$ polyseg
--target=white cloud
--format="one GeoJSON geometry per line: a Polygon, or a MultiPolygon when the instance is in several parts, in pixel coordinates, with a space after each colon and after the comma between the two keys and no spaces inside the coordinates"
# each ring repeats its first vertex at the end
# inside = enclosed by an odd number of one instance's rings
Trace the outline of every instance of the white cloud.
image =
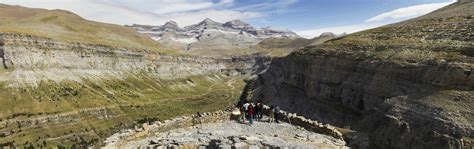
{"type": "Polygon", "coordinates": [[[378,27],[388,24],[401,21],[412,18],[420,16],[426,14],[435,10],[446,6],[457,1],[455,0],[450,0],[449,2],[435,3],[427,4],[423,4],[406,7],[397,9],[392,11],[386,12],[371,18],[360,24],[343,26],[326,27],[299,31],[296,33],[301,36],[307,38],[312,38],[316,37],[325,32],[332,32],[336,34],[348,33],[352,33],[378,27]]]}
{"type": "Polygon", "coordinates": [[[265,15],[261,13],[248,10],[236,10],[226,9],[226,7],[233,5],[234,0],[221,0],[217,1],[207,0],[136,0],[132,1],[126,0],[44,0],[40,1],[36,0],[0,0],[1,3],[13,5],[18,5],[35,8],[54,9],[62,9],[70,11],[90,20],[123,25],[126,24],[137,24],[160,25],[171,20],[175,21],[181,26],[185,26],[197,23],[206,18],[210,18],[214,20],[223,22],[238,19],[244,20],[264,17],[265,15]]]}
{"type": "Polygon", "coordinates": [[[352,33],[369,29],[385,25],[381,23],[366,23],[364,24],[352,25],[342,26],[328,27],[313,29],[298,31],[297,34],[305,38],[313,38],[318,36],[325,32],[331,32],[337,34],[349,33],[348,34],[352,33]]]}
{"type": "Polygon", "coordinates": [[[176,3],[166,4],[165,3],[166,7],[160,8],[155,10],[154,12],[158,14],[162,14],[179,12],[197,10],[204,9],[212,7],[215,4],[211,2],[205,2],[203,3],[176,3]]]}
{"type": "Polygon", "coordinates": [[[269,1],[265,1],[261,3],[257,3],[233,9],[236,10],[254,10],[263,11],[278,12],[282,12],[290,6],[300,1],[298,0],[273,0],[269,1]]]}
{"type": "Polygon", "coordinates": [[[426,4],[424,4],[416,5],[397,9],[392,11],[386,12],[366,20],[365,22],[375,22],[384,21],[388,19],[404,19],[411,18],[423,15],[438,9],[446,6],[456,1],[454,0],[448,2],[426,4]]]}

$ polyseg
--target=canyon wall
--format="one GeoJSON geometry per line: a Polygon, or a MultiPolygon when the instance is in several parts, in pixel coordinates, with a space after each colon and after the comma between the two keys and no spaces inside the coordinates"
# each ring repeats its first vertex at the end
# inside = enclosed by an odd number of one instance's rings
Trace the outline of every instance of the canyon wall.
{"type": "Polygon", "coordinates": [[[273,60],[268,70],[259,76],[256,83],[258,87],[254,92],[254,100],[261,100],[270,105],[279,105],[282,109],[297,113],[309,118],[343,127],[347,127],[368,133],[374,146],[384,148],[456,148],[469,146],[464,137],[472,138],[474,134],[472,124],[474,115],[470,109],[473,105],[472,98],[474,94],[474,77],[471,73],[473,68],[472,64],[464,63],[431,63],[419,64],[401,63],[379,60],[372,60],[359,54],[339,52],[310,55],[296,52],[287,57],[273,60]]]}
{"type": "Polygon", "coordinates": [[[193,75],[197,75],[215,73],[222,73],[230,75],[241,74],[249,74],[260,69],[270,59],[258,54],[246,56],[223,58],[214,58],[190,56],[186,56],[175,54],[164,54],[153,51],[135,51],[121,48],[117,48],[98,45],[75,43],[65,43],[43,38],[33,36],[18,34],[1,34],[1,40],[0,57],[2,57],[3,67],[15,71],[9,75],[4,76],[3,81],[8,81],[15,80],[9,85],[34,85],[41,80],[53,80],[57,81],[66,80],[77,80],[82,77],[89,78],[108,78],[112,76],[120,78],[121,73],[143,73],[161,78],[168,78],[172,79],[181,78],[193,75]]]}
{"type": "MultiPolygon", "coordinates": [[[[284,110],[297,113],[306,117],[345,128],[355,130],[362,136],[366,136],[371,147],[376,148],[473,148],[474,133],[473,129],[474,119],[474,77],[473,73],[474,67],[473,47],[474,5],[470,0],[465,3],[454,3],[421,17],[348,35],[330,40],[320,45],[306,47],[283,58],[274,59],[266,72],[259,75],[253,93],[254,100],[263,100],[267,105],[277,104],[284,110]]],[[[363,141],[353,140],[354,146],[363,141]]]]}

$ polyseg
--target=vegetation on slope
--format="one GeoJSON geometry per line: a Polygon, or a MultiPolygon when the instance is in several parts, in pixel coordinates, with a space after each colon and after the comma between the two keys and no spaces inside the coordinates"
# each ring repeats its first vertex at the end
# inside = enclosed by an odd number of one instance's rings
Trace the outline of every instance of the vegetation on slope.
{"type": "Polygon", "coordinates": [[[472,61],[474,42],[474,34],[472,34],[474,26],[474,3],[456,3],[424,16],[410,20],[369,30],[356,33],[331,40],[321,45],[304,49],[301,53],[317,53],[322,50],[324,51],[353,52],[355,51],[364,52],[366,56],[379,59],[418,62],[435,59],[436,58],[442,58],[447,60],[472,61]]]}
{"type": "Polygon", "coordinates": [[[41,82],[37,88],[7,88],[3,83],[0,92],[0,120],[0,144],[9,145],[43,147],[80,145],[100,145],[106,137],[122,128],[129,128],[147,121],[164,120],[176,116],[193,113],[219,110],[228,107],[236,101],[243,86],[243,82],[238,78],[219,75],[196,76],[184,79],[170,80],[154,79],[147,75],[130,75],[127,79],[121,80],[114,79],[110,80],[91,80],[80,83],[72,81],[52,82],[41,82]]]}
{"type": "Polygon", "coordinates": [[[104,45],[114,47],[121,47],[139,50],[162,50],[163,46],[157,42],[151,39],[147,36],[141,34],[130,28],[117,25],[102,23],[86,20],[77,15],[67,11],[61,10],[50,10],[29,8],[0,4],[0,33],[18,33],[50,38],[65,42],[96,44],[104,45]]]}
{"type": "Polygon", "coordinates": [[[274,56],[280,57],[281,56],[285,56],[294,51],[310,45],[318,45],[323,43],[329,40],[335,38],[331,36],[319,36],[321,37],[316,37],[311,39],[299,38],[269,38],[262,41],[257,45],[255,47],[259,52],[268,53],[269,55],[274,56]]]}

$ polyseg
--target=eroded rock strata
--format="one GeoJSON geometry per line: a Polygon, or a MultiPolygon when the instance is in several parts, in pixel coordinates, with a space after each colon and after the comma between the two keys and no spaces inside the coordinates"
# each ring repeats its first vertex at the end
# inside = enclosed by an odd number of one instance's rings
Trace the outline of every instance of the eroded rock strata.
{"type": "Polygon", "coordinates": [[[20,34],[0,34],[2,47],[1,54],[5,68],[20,69],[50,69],[54,68],[65,69],[83,69],[108,70],[139,73],[142,72],[158,75],[164,77],[170,77],[185,76],[209,73],[231,73],[248,74],[253,72],[254,67],[263,66],[270,58],[256,54],[237,57],[215,58],[169,54],[163,54],[159,52],[149,51],[136,51],[127,49],[96,45],[76,43],[66,43],[55,41],[50,39],[20,34]]]}
{"type": "MultiPolygon", "coordinates": [[[[338,38],[318,46],[307,47],[284,58],[278,58],[273,60],[268,70],[258,77],[253,95],[254,100],[261,100],[270,105],[279,105],[282,109],[300,114],[306,117],[357,131],[361,134],[366,134],[371,147],[376,148],[469,148],[473,147],[474,130],[472,125],[474,121],[474,76],[472,72],[474,68],[474,60],[472,56],[474,19],[473,2],[464,2],[451,5],[419,18],[338,38]]],[[[354,147],[363,144],[355,140],[354,147]]]]}

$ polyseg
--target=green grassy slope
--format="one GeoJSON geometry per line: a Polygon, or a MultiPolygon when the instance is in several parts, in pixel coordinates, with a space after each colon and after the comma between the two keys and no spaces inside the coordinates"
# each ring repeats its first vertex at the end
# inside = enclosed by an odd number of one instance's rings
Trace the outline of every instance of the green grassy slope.
{"type": "Polygon", "coordinates": [[[389,60],[408,60],[418,62],[440,58],[463,61],[472,61],[473,52],[472,47],[474,47],[474,37],[472,33],[474,26],[474,3],[456,3],[421,17],[398,23],[356,33],[331,40],[319,46],[308,48],[300,52],[307,53],[318,53],[319,50],[342,51],[363,51],[377,58],[389,60]]]}
{"type": "Polygon", "coordinates": [[[325,36],[327,37],[316,37],[311,39],[299,38],[269,38],[262,41],[257,45],[256,44],[256,48],[258,52],[267,53],[272,56],[285,56],[294,51],[310,45],[318,45],[323,43],[333,38],[329,37],[325,36]]]}
{"type": "Polygon", "coordinates": [[[0,135],[0,144],[31,145],[36,147],[47,146],[70,146],[74,144],[91,145],[100,145],[104,139],[121,128],[131,127],[144,121],[163,120],[179,115],[224,109],[238,100],[239,92],[243,87],[243,83],[240,78],[217,75],[196,76],[185,79],[175,80],[166,80],[154,79],[144,74],[142,75],[129,75],[127,79],[121,80],[86,81],[81,83],[71,81],[53,82],[41,82],[37,88],[6,88],[2,86],[0,93],[0,135]],[[45,116],[53,118],[45,122],[37,119],[45,116]],[[56,114],[64,115],[59,120],[53,119],[56,114]],[[22,123],[28,120],[32,123],[22,123]],[[106,109],[102,113],[99,109],[106,109]]]}
{"type": "Polygon", "coordinates": [[[13,6],[0,4],[0,33],[17,33],[33,35],[42,37],[46,37],[65,42],[73,42],[82,43],[97,44],[115,47],[122,47],[141,50],[164,50],[162,45],[146,36],[139,33],[132,29],[117,25],[95,22],[84,19],[77,15],[67,11],[61,10],[50,10],[29,8],[18,6],[13,6]]]}

